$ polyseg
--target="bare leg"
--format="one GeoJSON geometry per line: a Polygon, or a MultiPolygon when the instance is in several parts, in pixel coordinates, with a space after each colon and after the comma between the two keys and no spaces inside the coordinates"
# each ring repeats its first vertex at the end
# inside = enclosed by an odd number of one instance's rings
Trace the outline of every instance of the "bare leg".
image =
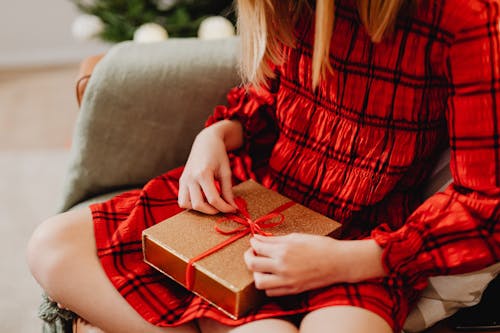
{"type": "Polygon", "coordinates": [[[80,317],[75,320],[74,319],[72,330],[73,333],[105,333],[103,331],[87,322],[80,317]]]}
{"type": "Polygon", "coordinates": [[[51,298],[68,308],[98,327],[109,333],[116,332],[122,333],[157,332],[198,332],[195,324],[187,325],[174,328],[159,328],[145,321],[122,297],[116,290],[106,276],[97,257],[92,219],[89,208],[77,211],[73,211],[58,215],[42,223],[35,231],[28,245],[27,253],[29,266],[34,277],[51,298]]]}
{"type": "Polygon", "coordinates": [[[391,333],[392,329],[389,325],[383,318],[372,312],[362,308],[351,306],[333,306],[316,310],[311,312],[305,316],[301,323],[300,330],[301,333],[324,332],[353,333],[365,332],[376,333],[391,333]]]}
{"type": "Polygon", "coordinates": [[[288,321],[280,319],[267,319],[259,320],[235,327],[227,326],[210,319],[202,318],[198,320],[198,324],[202,332],[203,333],[249,333],[262,332],[285,333],[298,333],[298,329],[293,324],[288,321]]]}

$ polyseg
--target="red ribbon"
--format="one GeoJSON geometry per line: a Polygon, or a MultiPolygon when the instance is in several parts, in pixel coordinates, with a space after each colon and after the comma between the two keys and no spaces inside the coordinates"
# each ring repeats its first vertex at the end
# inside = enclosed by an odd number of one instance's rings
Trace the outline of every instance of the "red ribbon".
{"type": "Polygon", "coordinates": [[[254,220],[252,220],[248,211],[246,202],[242,197],[238,197],[234,199],[238,207],[238,213],[229,213],[217,220],[216,223],[215,230],[219,233],[225,235],[234,235],[221,243],[210,249],[189,260],[186,270],[186,288],[191,291],[194,283],[194,263],[218,251],[226,246],[251,233],[253,235],[257,234],[267,236],[271,236],[272,234],[264,231],[263,228],[270,228],[283,223],[284,219],[282,212],[295,204],[292,200],[278,207],[269,213],[254,220]],[[232,221],[242,225],[240,226],[228,231],[224,230],[219,227],[220,224],[227,221],[232,221]],[[280,219],[276,221],[270,222],[277,217],[280,219]]]}

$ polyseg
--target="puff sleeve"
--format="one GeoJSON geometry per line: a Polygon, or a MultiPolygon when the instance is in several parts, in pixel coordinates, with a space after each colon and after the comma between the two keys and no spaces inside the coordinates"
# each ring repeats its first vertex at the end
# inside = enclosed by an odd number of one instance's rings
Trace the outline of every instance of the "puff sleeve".
{"type": "Polygon", "coordinates": [[[403,276],[411,284],[424,288],[428,276],[456,274],[478,270],[500,261],[500,47],[499,8],[496,2],[483,1],[481,10],[475,15],[456,33],[454,41],[450,47],[445,66],[450,86],[450,96],[447,107],[447,119],[451,152],[451,168],[453,183],[443,192],[435,194],[422,204],[408,219],[401,229],[392,231],[382,226],[372,232],[372,236],[383,249],[383,263],[388,273],[403,276]]]}
{"type": "Polygon", "coordinates": [[[250,178],[259,180],[265,172],[271,152],[278,135],[278,130],[276,122],[276,96],[279,86],[280,78],[279,73],[275,70],[275,78],[268,81],[267,87],[236,87],[230,90],[227,96],[227,105],[221,105],[216,107],[213,113],[207,120],[205,125],[209,126],[218,121],[226,119],[237,120],[241,122],[244,132],[244,143],[240,150],[230,153],[231,159],[231,167],[233,171],[233,176],[240,181],[250,178]]]}

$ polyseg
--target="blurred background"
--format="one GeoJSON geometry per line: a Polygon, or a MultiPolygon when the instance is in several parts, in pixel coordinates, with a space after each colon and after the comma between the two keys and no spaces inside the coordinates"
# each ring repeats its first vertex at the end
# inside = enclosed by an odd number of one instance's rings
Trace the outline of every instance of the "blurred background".
{"type": "Polygon", "coordinates": [[[18,0],[14,1],[0,0],[1,7],[0,14],[0,233],[1,237],[0,246],[0,332],[41,332],[41,324],[37,317],[37,310],[40,300],[41,291],[29,273],[25,258],[26,243],[37,224],[55,213],[56,204],[62,183],[70,144],[72,130],[77,114],[77,107],[74,96],[74,84],[80,60],[89,55],[103,52],[111,46],[99,40],[80,41],[72,36],[72,23],[80,13],[71,2],[63,0],[18,0]]]}
{"type": "Polygon", "coordinates": [[[25,257],[26,244],[31,234],[38,224],[48,217],[55,214],[65,175],[73,129],[79,112],[75,96],[75,85],[80,63],[88,56],[104,53],[116,43],[126,40],[133,40],[138,43],[161,42],[168,38],[223,38],[234,34],[234,12],[231,5],[232,1],[202,0],[94,0],[79,1],[61,0],[18,0],[14,1],[0,0],[1,7],[0,14],[0,236],[0,333],[41,332],[41,323],[37,316],[41,291],[29,272],[25,257]]]}

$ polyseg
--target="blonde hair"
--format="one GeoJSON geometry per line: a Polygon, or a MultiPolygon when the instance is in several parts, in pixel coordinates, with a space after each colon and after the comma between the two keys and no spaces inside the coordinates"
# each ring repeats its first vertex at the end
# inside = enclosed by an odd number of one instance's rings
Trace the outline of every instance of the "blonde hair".
{"type": "MultiPolygon", "coordinates": [[[[240,65],[240,72],[245,83],[257,86],[266,85],[266,79],[275,76],[272,68],[273,64],[278,65],[283,61],[283,45],[293,47],[295,43],[294,29],[301,15],[315,15],[315,30],[312,63],[312,85],[316,88],[321,78],[325,76],[327,70],[332,70],[329,60],[329,53],[334,24],[335,0],[316,0],[315,11],[308,0],[237,0],[238,18],[238,29],[242,43],[242,53],[240,65]]],[[[404,6],[417,0],[357,0],[357,6],[360,17],[373,42],[379,42],[394,29],[397,18],[404,6]]]]}

